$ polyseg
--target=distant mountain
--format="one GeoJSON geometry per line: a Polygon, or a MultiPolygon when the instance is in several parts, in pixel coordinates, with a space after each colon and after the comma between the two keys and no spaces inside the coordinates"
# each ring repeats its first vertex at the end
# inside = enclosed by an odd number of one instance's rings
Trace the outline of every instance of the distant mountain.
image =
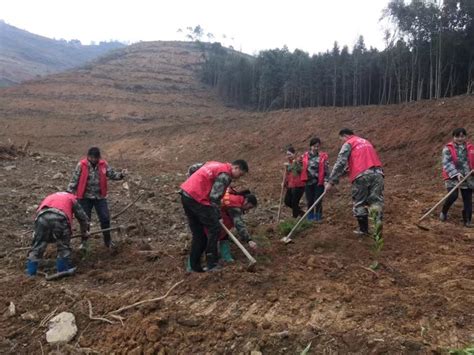
{"type": "Polygon", "coordinates": [[[62,71],[79,66],[100,56],[113,49],[125,47],[125,45],[119,42],[102,42],[98,45],[83,45],[77,40],[65,41],[67,40],[56,40],[33,34],[10,25],[0,19],[0,87],[15,84],[41,76],[62,71]]]}

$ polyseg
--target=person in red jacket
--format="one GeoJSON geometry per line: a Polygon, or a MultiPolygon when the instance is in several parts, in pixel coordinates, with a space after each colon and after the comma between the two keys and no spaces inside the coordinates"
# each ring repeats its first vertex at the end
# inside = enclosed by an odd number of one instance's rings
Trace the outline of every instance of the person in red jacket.
{"type": "MultiPolygon", "coordinates": [[[[221,217],[224,225],[230,230],[235,227],[241,240],[247,243],[251,249],[257,249],[257,244],[252,239],[247,229],[242,215],[246,213],[251,209],[257,207],[257,197],[248,190],[238,192],[229,187],[222,198],[221,217]]],[[[224,261],[229,262],[234,261],[230,250],[230,246],[227,233],[222,228],[219,240],[219,246],[220,256],[224,261]]]]}
{"type": "MultiPolygon", "coordinates": [[[[305,182],[305,192],[308,206],[308,210],[323,193],[325,189],[324,184],[327,180],[329,176],[329,170],[328,153],[319,150],[321,143],[321,139],[315,137],[310,140],[310,150],[302,155],[302,166],[301,181],[305,182]]],[[[308,220],[320,223],[323,217],[322,212],[323,214],[322,200],[315,206],[314,210],[308,213],[308,220]]]]}
{"type": "Polygon", "coordinates": [[[221,199],[233,179],[237,179],[244,175],[248,172],[248,165],[246,161],[238,159],[231,163],[224,163],[212,161],[206,163],[196,169],[189,168],[189,172],[194,171],[181,186],[181,200],[189,225],[192,235],[192,239],[190,257],[190,265],[192,270],[196,272],[204,272],[200,260],[202,253],[206,250],[207,264],[208,271],[218,267],[218,250],[217,245],[221,227],[219,222],[220,216],[220,209],[221,199]],[[205,228],[208,232],[206,237],[205,228]]]}
{"type": "Polygon", "coordinates": [[[347,171],[352,187],[353,212],[358,221],[359,229],[353,232],[359,235],[364,235],[368,234],[368,207],[375,210],[378,214],[378,218],[381,222],[383,216],[384,196],[383,198],[384,182],[384,178],[382,164],[372,144],[367,140],[355,135],[351,129],[344,128],[339,133],[340,138],[345,142],[341,149],[326,186],[326,191],[330,190],[332,186],[338,183],[340,177],[347,171]]]}
{"type": "Polygon", "coordinates": [[[304,213],[300,207],[300,201],[305,191],[305,182],[301,180],[302,166],[302,159],[297,157],[295,148],[290,145],[287,150],[286,154],[288,161],[285,165],[286,172],[286,176],[284,184],[286,188],[286,194],[285,192],[284,202],[286,206],[292,209],[292,213],[293,219],[303,215],[304,213]]]}
{"type": "MultiPolygon", "coordinates": [[[[466,141],[467,139],[467,131],[463,128],[455,128],[452,133],[453,141],[449,143],[443,148],[442,155],[442,166],[443,168],[442,175],[445,181],[447,190],[449,191],[454,188],[457,183],[470,173],[474,168],[474,145],[466,141]]],[[[461,184],[460,188],[451,194],[446,200],[441,211],[440,216],[440,221],[446,221],[449,209],[458,198],[458,191],[460,190],[463,201],[463,205],[462,216],[464,225],[470,229],[472,226],[472,194],[474,187],[474,176],[471,176],[461,184]]]]}
{"type": "Polygon", "coordinates": [[[27,274],[33,276],[37,274],[38,263],[47,247],[48,243],[56,242],[57,248],[57,260],[56,264],[58,272],[68,271],[72,267],[70,261],[71,248],[70,247],[70,241],[72,228],[73,214],[79,221],[82,235],[86,238],[89,222],[88,217],[74,195],[66,192],[57,192],[46,197],[40,204],[37,210],[34,228],[34,236],[31,249],[28,253],[27,262],[27,274]]]}
{"type": "MultiPolygon", "coordinates": [[[[71,181],[66,191],[76,194],[79,202],[90,220],[94,207],[98,215],[101,228],[106,229],[110,227],[110,219],[108,205],[107,201],[108,179],[115,180],[122,180],[126,175],[127,171],[123,170],[119,172],[114,171],[105,160],[101,159],[101,153],[98,147],[93,147],[88,150],[87,158],[82,159],[78,164],[76,168],[71,181]]],[[[112,247],[111,232],[106,230],[103,234],[104,243],[106,247],[112,247]]],[[[83,239],[81,245],[81,249],[86,247],[87,239],[83,239]]]]}

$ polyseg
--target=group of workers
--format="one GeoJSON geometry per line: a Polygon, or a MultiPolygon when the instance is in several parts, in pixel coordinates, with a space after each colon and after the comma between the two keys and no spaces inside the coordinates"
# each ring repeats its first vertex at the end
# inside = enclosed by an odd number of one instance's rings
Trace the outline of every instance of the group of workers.
{"type": "MultiPolygon", "coordinates": [[[[309,221],[323,222],[322,194],[327,194],[343,175],[347,174],[352,186],[353,213],[359,223],[355,233],[361,236],[369,234],[369,210],[373,212],[380,223],[383,218],[384,196],[384,176],[382,164],[374,147],[368,140],[355,135],[351,129],[343,128],[338,134],[343,143],[332,170],[329,169],[329,155],[320,150],[321,142],[320,138],[312,138],[309,143],[309,150],[300,156],[292,145],[287,148],[286,155],[284,187],[286,187],[285,204],[292,209],[293,218],[297,218],[306,214],[309,221]],[[305,193],[309,211],[303,212],[299,202],[305,193]]],[[[188,176],[180,188],[181,201],[192,236],[191,249],[187,264],[188,272],[218,271],[223,265],[218,261],[233,262],[225,229],[236,228],[241,240],[247,243],[250,248],[256,249],[257,245],[248,232],[242,217],[247,211],[257,206],[257,197],[248,190],[237,191],[230,186],[232,182],[247,174],[250,168],[245,160],[239,159],[229,163],[212,161],[192,165],[188,170],[188,176]],[[203,253],[206,258],[206,266],[201,265],[203,253]]],[[[89,234],[89,225],[92,209],[96,210],[103,233],[105,247],[113,247],[109,229],[110,221],[107,200],[107,180],[121,180],[127,175],[126,169],[116,173],[101,157],[100,150],[95,147],[89,149],[87,156],[79,162],[67,190],[49,195],[40,203],[36,216],[32,246],[27,258],[27,275],[36,276],[39,261],[49,243],[57,243],[57,272],[63,272],[72,269],[70,241],[72,234],[72,223],[73,215],[79,220],[82,239],[81,248],[86,247],[89,234]]],[[[451,190],[458,185],[463,201],[462,215],[464,226],[472,228],[472,193],[474,186],[474,145],[467,142],[467,132],[463,127],[453,130],[453,140],[444,147],[442,153],[443,175],[448,190],[452,192],[444,203],[440,216],[440,221],[446,221],[449,209],[458,197],[458,191],[451,190]]]]}

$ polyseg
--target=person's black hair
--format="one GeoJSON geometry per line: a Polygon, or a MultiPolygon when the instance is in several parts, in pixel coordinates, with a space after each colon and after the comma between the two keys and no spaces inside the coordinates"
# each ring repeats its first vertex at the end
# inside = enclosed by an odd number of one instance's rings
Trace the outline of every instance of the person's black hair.
{"type": "Polygon", "coordinates": [[[339,136],[350,135],[354,135],[354,134],[353,130],[352,130],[348,128],[344,128],[339,131],[339,136]]]}
{"type": "Polygon", "coordinates": [[[249,170],[248,165],[246,161],[241,159],[238,159],[234,161],[233,160],[232,165],[237,166],[241,169],[239,170],[246,172],[247,174],[249,170]]]}
{"type": "Polygon", "coordinates": [[[454,137],[459,137],[461,135],[467,136],[467,132],[465,128],[457,128],[453,130],[452,135],[454,137]]]}
{"type": "Polygon", "coordinates": [[[320,138],[316,137],[313,137],[310,141],[309,145],[312,146],[317,144],[321,144],[321,142],[320,138]]]}
{"type": "Polygon", "coordinates": [[[296,150],[295,149],[292,145],[289,145],[286,150],[287,152],[291,152],[289,153],[295,154],[296,150]]]}
{"type": "Polygon", "coordinates": [[[251,191],[248,189],[247,189],[240,191],[236,191],[234,190],[233,194],[237,195],[244,196],[244,197],[251,194],[251,191]]]}
{"type": "Polygon", "coordinates": [[[96,158],[100,158],[101,156],[100,149],[97,147],[93,147],[89,148],[87,155],[96,158]]]}
{"type": "Polygon", "coordinates": [[[245,198],[247,202],[251,204],[255,207],[257,207],[257,199],[255,195],[253,194],[249,194],[245,195],[245,198]]]}

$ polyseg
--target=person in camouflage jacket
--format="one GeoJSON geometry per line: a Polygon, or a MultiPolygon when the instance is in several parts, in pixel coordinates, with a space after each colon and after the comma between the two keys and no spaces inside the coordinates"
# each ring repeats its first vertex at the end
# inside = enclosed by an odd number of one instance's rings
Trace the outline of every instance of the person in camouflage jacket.
{"type": "MultiPolygon", "coordinates": [[[[118,172],[111,168],[105,160],[101,159],[101,154],[99,148],[93,147],[89,149],[86,159],[82,159],[77,165],[67,189],[67,191],[77,195],[79,202],[86,213],[89,219],[91,219],[92,209],[95,208],[100,223],[101,229],[106,229],[110,227],[110,217],[107,199],[107,180],[122,180],[126,175],[127,171],[125,170],[118,172]]],[[[109,248],[113,245],[110,231],[105,231],[103,234],[104,245],[109,248]]],[[[82,239],[81,249],[86,247],[87,239],[82,239]]]]}
{"type": "MultiPolygon", "coordinates": [[[[469,175],[474,166],[474,147],[471,143],[467,142],[467,131],[463,128],[455,128],[452,133],[453,141],[444,146],[442,152],[442,174],[448,191],[452,190],[465,176],[469,175]]],[[[448,211],[457,199],[460,191],[463,202],[462,216],[464,225],[470,229],[472,226],[472,195],[474,187],[474,176],[471,176],[461,184],[460,188],[453,192],[446,200],[441,210],[440,217],[440,221],[446,221],[448,216],[448,211]]]]}

